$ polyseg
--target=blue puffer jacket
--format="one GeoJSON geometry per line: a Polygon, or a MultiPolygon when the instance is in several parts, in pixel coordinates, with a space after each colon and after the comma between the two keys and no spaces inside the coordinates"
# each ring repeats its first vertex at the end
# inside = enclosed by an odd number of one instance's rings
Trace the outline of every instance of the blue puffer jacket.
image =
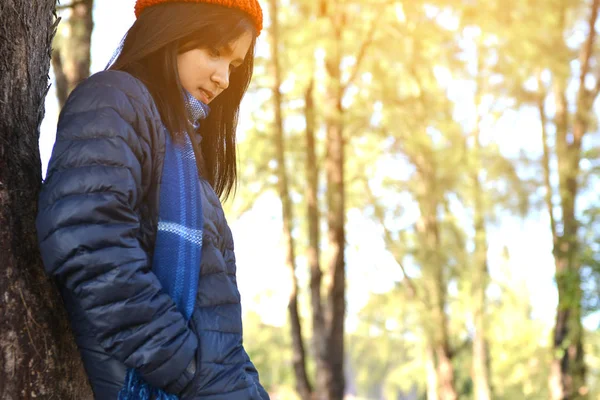
{"type": "Polygon", "coordinates": [[[166,130],[151,96],[143,84],[126,72],[106,71],[91,76],[72,93],[60,116],[55,144],[40,198],[37,223],[39,243],[46,271],[55,277],[61,291],[96,399],[116,399],[128,367],[137,368],[146,382],[188,399],[267,400],[268,396],[260,384],[258,375],[243,347],[240,297],[237,287],[233,240],[218,198],[208,182],[202,180],[204,229],[201,270],[196,308],[188,325],[150,269],[157,226],[159,190],[164,159],[166,130]]]}

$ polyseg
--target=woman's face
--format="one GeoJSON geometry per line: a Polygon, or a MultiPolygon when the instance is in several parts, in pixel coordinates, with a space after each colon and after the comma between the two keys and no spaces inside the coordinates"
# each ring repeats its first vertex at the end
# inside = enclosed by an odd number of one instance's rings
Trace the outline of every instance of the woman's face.
{"type": "Polygon", "coordinates": [[[242,64],[250,48],[253,39],[251,33],[247,32],[229,44],[220,48],[198,48],[187,51],[178,55],[177,62],[179,78],[182,85],[187,91],[197,99],[208,104],[229,86],[229,79],[231,72],[242,64]]]}

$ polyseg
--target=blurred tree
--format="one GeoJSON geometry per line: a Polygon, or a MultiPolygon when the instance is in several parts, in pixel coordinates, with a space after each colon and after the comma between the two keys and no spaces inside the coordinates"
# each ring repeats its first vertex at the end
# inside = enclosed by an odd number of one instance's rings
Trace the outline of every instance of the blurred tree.
{"type": "MultiPolygon", "coordinates": [[[[504,158],[492,142],[482,143],[480,130],[484,116],[487,124],[498,112],[495,102],[488,106],[490,94],[501,100],[501,95],[491,91],[488,82],[493,76],[487,64],[494,60],[493,53],[480,44],[474,54],[464,47],[470,39],[462,36],[462,31],[452,27],[452,19],[462,11],[458,6],[449,10],[446,4],[430,5],[428,9],[415,4],[397,9],[398,22],[391,25],[399,40],[397,64],[386,56],[392,49],[389,40],[372,70],[381,84],[381,92],[374,95],[381,99],[383,114],[381,125],[387,136],[380,137],[380,141],[394,143],[360,166],[372,182],[376,173],[368,167],[388,157],[395,161],[396,171],[404,170],[413,172],[406,183],[390,177],[384,185],[389,188],[370,198],[365,206],[380,203],[377,220],[381,222],[388,247],[402,266],[405,255],[412,255],[424,280],[405,279],[409,292],[420,293],[425,320],[433,321],[431,329],[438,337],[432,337],[424,353],[428,362],[428,399],[436,399],[440,396],[464,396],[463,392],[473,390],[475,398],[488,399],[492,397],[485,322],[489,317],[486,309],[489,274],[487,268],[487,220],[493,220],[495,208],[508,208],[519,215],[526,213],[527,193],[510,159],[504,158]],[[403,215],[391,212],[389,199],[397,197],[397,191],[406,191],[416,200],[420,213],[413,242],[407,240],[400,232],[408,229],[396,223],[403,215]],[[449,323],[461,321],[459,312],[469,312],[472,340],[463,341],[453,328],[448,327],[445,339],[439,327],[449,323]],[[465,360],[471,361],[472,384],[459,382],[445,365],[456,367],[465,360]],[[447,292],[457,283],[469,290],[463,301],[466,309],[457,308],[447,296],[447,292]],[[463,83],[465,88],[459,100],[450,100],[447,86],[450,79],[463,83]],[[473,347],[470,357],[463,357],[465,342],[473,347]],[[472,111],[466,118],[467,122],[457,121],[457,115],[465,115],[465,109],[472,111]],[[405,161],[393,156],[394,152],[404,155],[405,161]],[[451,387],[453,381],[455,393],[445,388],[451,387]],[[472,243],[472,250],[467,250],[467,243],[472,243]],[[386,225],[396,227],[389,231],[386,225]]],[[[398,209],[406,208],[407,199],[396,202],[398,209]]],[[[365,151],[364,139],[359,149],[365,151]]],[[[408,272],[403,267],[403,274],[408,277],[408,272]]]]}
{"type": "Polygon", "coordinates": [[[0,361],[3,366],[0,373],[0,397],[4,399],[32,399],[36,398],[91,399],[92,395],[58,292],[44,271],[39,254],[35,229],[35,217],[37,213],[37,200],[42,180],[38,145],[39,129],[44,113],[44,99],[47,92],[51,41],[56,29],[54,0],[3,0],[0,5],[0,51],[3,56],[0,65],[0,265],[2,269],[0,286],[3,296],[0,317],[3,328],[0,333],[0,361]]]}
{"type": "Polygon", "coordinates": [[[440,208],[443,207],[442,200],[444,194],[438,180],[440,173],[436,161],[428,156],[428,151],[424,149],[413,160],[418,181],[415,195],[419,204],[420,216],[416,224],[416,233],[415,238],[419,244],[414,255],[417,262],[422,266],[425,294],[430,312],[428,316],[429,327],[427,331],[437,363],[437,376],[439,396],[442,400],[457,400],[454,371],[452,360],[454,353],[450,346],[447,307],[447,292],[449,281],[448,273],[445,267],[446,261],[443,251],[440,208]]]}
{"type": "MultiPolygon", "coordinates": [[[[487,292],[490,282],[490,276],[488,266],[488,228],[498,220],[497,215],[503,213],[524,217],[528,210],[529,183],[517,174],[518,160],[513,160],[503,155],[494,141],[490,132],[498,119],[506,110],[508,102],[502,92],[491,83],[498,76],[494,70],[496,66],[495,48],[489,44],[497,42],[497,36],[492,27],[499,22],[489,17],[493,6],[484,11],[485,7],[477,10],[486,17],[479,21],[483,26],[469,26],[469,20],[463,21],[467,25],[460,35],[465,47],[464,52],[471,51],[471,64],[453,74],[457,78],[473,84],[472,103],[472,114],[469,118],[469,123],[463,124],[464,136],[464,156],[467,176],[456,189],[456,194],[469,214],[468,219],[472,225],[472,247],[466,260],[469,267],[460,284],[469,289],[469,304],[472,327],[472,364],[470,370],[473,387],[474,400],[491,400],[493,396],[493,388],[490,383],[488,329],[487,292]],[[467,34],[468,28],[475,28],[467,34]]],[[[464,105],[456,104],[456,110],[464,105]]]]}
{"type": "Polygon", "coordinates": [[[323,361],[327,356],[326,349],[326,341],[319,338],[325,338],[323,306],[321,295],[321,288],[322,272],[320,258],[320,247],[321,243],[319,202],[318,195],[319,191],[318,176],[319,167],[317,163],[315,134],[316,116],[313,97],[314,83],[314,77],[311,76],[304,98],[305,102],[306,140],[306,188],[305,193],[308,241],[306,255],[310,273],[310,295],[312,312],[313,348],[318,370],[325,368],[323,361]]]}
{"type": "MultiPolygon", "coordinates": [[[[587,398],[586,375],[583,349],[581,260],[579,256],[586,245],[580,241],[578,215],[575,205],[582,190],[582,177],[580,163],[586,153],[582,150],[583,136],[593,128],[592,106],[598,94],[598,76],[593,76],[594,66],[597,62],[595,32],[598,9],[598,1],[568,1],[559,0],[551,2],[527,2],[507,7],[505,2],[489,2],[483,7],[478,6],[465,7],[464,18],[482,30],[494,33],[487,42],[492,44],[491,59],[497,60],[492,76],[507,96],[514,98],[517,107],[533,105],[537,108],[542,132],[542,185],[545,190],[545,204],[549,214],[556,270],[556,279],[559,298],[552,347],[553,362],[549,381],[552,399],[570,399],[587,398]],[[596,88],[585,87],[589,80],[595,81],[596,88]],[[558,181],[558,188],[552,184],[554,173],[558,181]],[[554,205],[555,199],[559,199],[560,205],[554,205]],[[555,141],[551,144],[552,133],[555,141]]],[[[497,100],[501,92],[491,92],[497,100]]]]}
{"type": "Polygon", "coordinates": [[[581,176],[582,143],[584,136],[592,127],[592,106],[600,91],[600,76],[592,77],[592,66],[595,59],[596,25],[600,1],[593,0],[588,12],[587,35],[580,48],[577,56],[573,56],[562,34],[568,29],[568,11],[575,12],[574,5],[569,2],[560,2],[553,7],[555,15],[550,45],[557,50],[558,57],[548,66],[552,74],[552,89],[547,88],[539,79],[540,93],[538,102],[544,153],[543,162],[547,204],[553,241],[553,250],[556,266],[556,280],[559,298],[553,335],[553,359],[549,383],[552,400],[587,399],[589,390],[586,386],[586,370],[584,356],[582,317],[581,260],[578,255],[583,246],[578,237],[579,224],[576,212],[576,201],[581,189],[580,182],[581,176]],[[555,144],[552,148],[558,164],[557,171],[559,184],[556,192],[550,181],[550,152],[547,129],[551,124],[555,129],[555,144]],[[568,88],[570,77],[570,63],[576,58],[579,63],[579,73],[576,82],[576,93],[573,105],[568,103],[568,88]],[[553,120],[549,120],[545,106],[545,97],[552,91],[556,109],[553,120]],[[585,81],[590,77],[596,81],[595,88],[588,88],[585,81]],[[560,199],[559,214],[553,203],[554,196],[560,199]]]}
{"type": "Polygon", "coordinates": [[[329,9],[323,12],[324,21],[321,25],[322,34],[329,39],[325,56],[325,67],[328,78],[325,98],[326,150],[325,163],[327,190],[326,195],[326,215],[328,230],[328,242],[325,260],[327,274],[325,284],[327,288],[324,315],[325,328],[323,337],[316,339],[323,342],[324,354],[318,354],[322,362],[318,364],[327,366],[317,373],[317,382],[323,392],[322,399],[333,400],[343,399],[345,386],[344,365],[345,340],[344,327],[346,313],[345,292],[346,279],[344,254],[346,242],[345,217],[345,192],[344,169],[345,164],[343,108],[342,101],[344,90],[340,71],[343,54],[342,32],[346,27],[346,11],[340,0],[328,1],[329,9]]]}
{"type": "MultiPolygon", "coordinates": [[[[305,102],[306,152],[294,152],[293,137],[288,146],[292,149],[285,157],[276,157],[277,179],[283,204],[288,203],[287,214],[292,222],[292,204],[284,188],[287,177],[282,170],[288,162],[289,153],[292,163],[305,158],[308,180],[304,205],[308,208],[309,217],[307,221],[309,234],[306,239],[307,256],[311,271],[310,288],[312,311],[312,341],[316,365],[315,398],[340,399],[344,396],[344,352],[345,290],[345,213],[344,110],[342,106],[342,100],[351,82],[356,78],[373,31],[376,25],[374,20],[369,23],[365,33],[358,24],[350,26],[345,17],[348,5],[342,2],[335,2],[325,7],[300,0],[291,4],[286,14],[280,18],[288,23],[281,31],[276,24],[269,27],[278,31],[278,41],[283,45],[307,36],[311,38],[299,45],[296,53],[286,52],[277,63],[281,63],[280,70],[287,72],[287,76],[275,74],[274,87],[281,89],[282,82],[293,80],[294,75],[304,73],[301,87],[308,88],[295,95],[305,102]],[[320,208],[324,204],[328,236],[325,258],[321,259],[320,208]],[[346,38],[341,33],[347,29],[360,31],[358,49],[344,47],[346,38]],[[313,58],[321,50],[324,55],[323,66],[324,74],[318,76],[313,71],[313,58]],[[324,88],[323,103],[314,108],[312,98],[316,80],[319,88],[324,88]],[[354,57],[356,61],[348,78],[341,75],[345,72],[342,63],[344,57],[354,57]],[[322,144],[325,149],[324,163],[317,159],[317,147],[322,144]],[[319,142],[314,133],[322,126],[325,133],[324,143],[319,142]],[[322,172],[326,178],[326,188],[318,188],[318,177],[322,172]],[[312,21],[313,32],[306,27],[307,21],[312,21]],[[323,262],[325,273],[321,268],[323,262]]],[[[274,134],[282,139],[285,122],[280,110],[282,102],[281,92],[273,91],[275,126],[281,127],[280,131],[276,128],[274,134]]],[[[301,180],[297,176],[290,186],[297,186],[301,180]]],[[[280,142],[282,150],[287,146],[280,142]]],[[[288,137],[294,133],[287,131],[288,137]]]]}
{"type": "MultiPolygon", "coordinates": [[[[464,241],[461,237],[461,228],[453,223],[446,197],[449,183],[455,180],[454,174],[460,173],[461,169],[457,164],[448,167],[448,162],[456,163],[457,159],[447,158],[443,155],[453,151],[450,146],[436,147],[428,134],[417,135],[410,138],[399,132],[394,132],[399,135],[394,141],[394,148],[405,155],[415,170],[405,187],[414,196],[419,212],[411,228],[387,228],[387,221],[391,221],[381,203],[372,193],[372,189],[366,184],[366,192],[372,194],[368,198],[374,210],[374,215],[383,228],[386,244],[402,269],[403,279],[411,304],[419,310],[419,322],[426,340],[424,353],[427,354],[427,399],[457,399],[458,395],[455,384],[455,376],[453,358],[457,353],[457,349],[452,345],[448,312],[449,307],[448,288],[452,281],[456,280],[456,261],[464,251],[464,241]],[[419,268],[418,277],[413,279],[404,265],[406,256],[419,268]],[[442,163],[446,164],[445,169],[441,168],[442,163]]],[[[421,116],[418,120],[425,121],[421,116]]]]}
{"type": "Polygon", "coordinates": [[[474,326],[471,373],[474,386],[474,400],[491,400],[491,392],[489,371],[488,348],[486,337],[486,291],[489,280],[489,275],[487,259],[488,247],[487,238],[485,201],[482,181],[483,166],[479,111],[481,107],[483,73],[481,72],[483,62],[481,54],[477,54],[477,63],[475,99],[476,121],[472,136],[470,175],[471,196],[473,207],[474,240],[472,278],[471,286],[472,304],[472,310],[474,326]]]}
{"type": "Polygon", "coordinates": [[[450,306],[448,287],[457,277],[455,267],[457,256],[463,252],[464,245],[454,240],[461,235],[459,227],[453,223],[447,197],[456,185],[459,174],[465,170],[460,161],[464,152],[457,125],[452,123],[451,104],[432,71],[436,64],[451,60],[452,38],[447,31],[426,15],[424,9],[417,4],[410,4],[397,11],[396,21],[391,25],[399,57],[394,59],[383,56],[394,52],[390,40],[383,40],[373,68],[373,90],[380,99],[381,121],[373,128],[381,134],[379,140],[389,161],[387,169],[394,168],[397,172],[382,179],[380,190],[372,174],[366,189],[374,195],[368,198],[367,204],[375,205],[374,214],[382,226],[388,248],[402,268],[403,280],[415,306],[420,310],[420,323],[427,341],[423,354],[427,354],[427,399],[455,399],[459,396],[453,359],[457,353],[451,335],[448,312],[450,306]],[[395,205],[398,211],[402,209],[399,193],[406,194],[416,212],[404,225],[393,221],[403,218],[392,211],[395,205]],[[412,273],[404,267],[405,261],[419,270],[412,273]]]}
{"type": "Polygon", "coordinates": [[[69,4],[61,5],[56,8],[62,11],[69,11],[68,18],[65,24],[60,24],[53,42],[52,63],[56,81],[56,91],[60,109],[62,108],[70,92],[83,80],[89,76],[91,59],[91,36],[93,28],[93,20],[92,16],[93,6],[93,0],[71,0],[69,4]]]}
{"type": "Polygon", "coordinates": [[[325,135],[325,155],[324,160],[326,184],[327,251],[325,257],[325,300],[322,307],[323,313],[323,325],[321,329],[325,336],[316,339],[322,342],[317,348],[323,350],[318,354],[317,369],[320,365],[325,367],[317,371],[317,385],[325,395],[323,399],[343,399],[345,385],[344,364],[345,347],[344,340],[346,309],[346,264],[344,255],[346,246],[346,168],[346,149],[349,133],[346,125],[347,111],[343,104],[344,100],[362,69],[365,58],[371,47],[376,30],[379,26],[382,17],[393,2],[389,1],[375,2],[355,5],[339,0],[330,2],[322,2],[319,10],[317,31],[320,36],[319,45],[323,51],[325,76],[322,107],[325,135]],[[344,62],[352,59],[349,69],[344,67],[344,62]],[[367,6],[376,11],[367,12],[367,6]]]}
{"type": "Polygon", "coordinates": [[[310,399],[313,391],[306,370],[306,358],[302,332],[302,327],[298,307],[298,282],[296,272],[295,244],[292,232],[294,221],[292,203],[288,181],[288,175],[286,163],[285,142],[282,109],[282,95],[281,91],[282,77],[279,52],[280,47],[279,26],[278,0],[269,0],[270,25],[269,30],[269,36],[271,40],[271,59],[274,79],[272,91],[273,107],[275,116],[273,134],[277,156],[277,178],[279,195],[282,205],[282,213],[285,261],[290,273],[291,288],[288,306],[293,350],[293,365],[296,381],[296,390],[302,399],[310,399]]]}

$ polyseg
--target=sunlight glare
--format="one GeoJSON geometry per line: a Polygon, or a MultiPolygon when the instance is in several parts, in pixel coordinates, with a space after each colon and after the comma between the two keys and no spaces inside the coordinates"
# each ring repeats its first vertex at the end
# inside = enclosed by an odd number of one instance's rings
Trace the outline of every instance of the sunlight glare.
{"type": "Polygon", "coordinates": [[[406,17],[404,12],[402,3],[398,2],[395,5],[395,11],[396,17],[398,21],[403,23],[406,22],[406,17]]]}

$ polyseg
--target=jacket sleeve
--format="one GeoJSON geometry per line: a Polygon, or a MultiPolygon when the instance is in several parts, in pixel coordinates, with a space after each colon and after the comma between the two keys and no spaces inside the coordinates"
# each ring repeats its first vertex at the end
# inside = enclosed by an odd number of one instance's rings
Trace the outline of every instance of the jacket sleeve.
{"type": "Polygon", "coordinates": [[[168,294],[162,291],[160,283],[151,270],[148,257],[139,240],[140,219],[136,211],[144,196],[143,175],[148,173],[142,165],[150,162],[148,138],[140,139],[140,133],[151,129],[147,116],[149,106],[121,88],[133,85],[131,76],[126,82],[83,83],[71,96],[60,117],[55,145],[39,201],[37,221],[38,239],[45,268],[58,282],[83,312],[102,348],[127,366],[136,368],[150,385],[179,393],[193,378],[184,372],[194,356],[199,342],[168,294]]]}
{"type": "Polygon", "coordinates": [[[262,399],[263,400],[271,400],[267,392],[261,384],[260,381],[258,372],[254,365],[250,359],[247,353],[244,348],[244,353],[247,360],[245,364],[244,363],[244,368],[246,372],[251,378],[254,382],[259,393],[262,399]]]}

